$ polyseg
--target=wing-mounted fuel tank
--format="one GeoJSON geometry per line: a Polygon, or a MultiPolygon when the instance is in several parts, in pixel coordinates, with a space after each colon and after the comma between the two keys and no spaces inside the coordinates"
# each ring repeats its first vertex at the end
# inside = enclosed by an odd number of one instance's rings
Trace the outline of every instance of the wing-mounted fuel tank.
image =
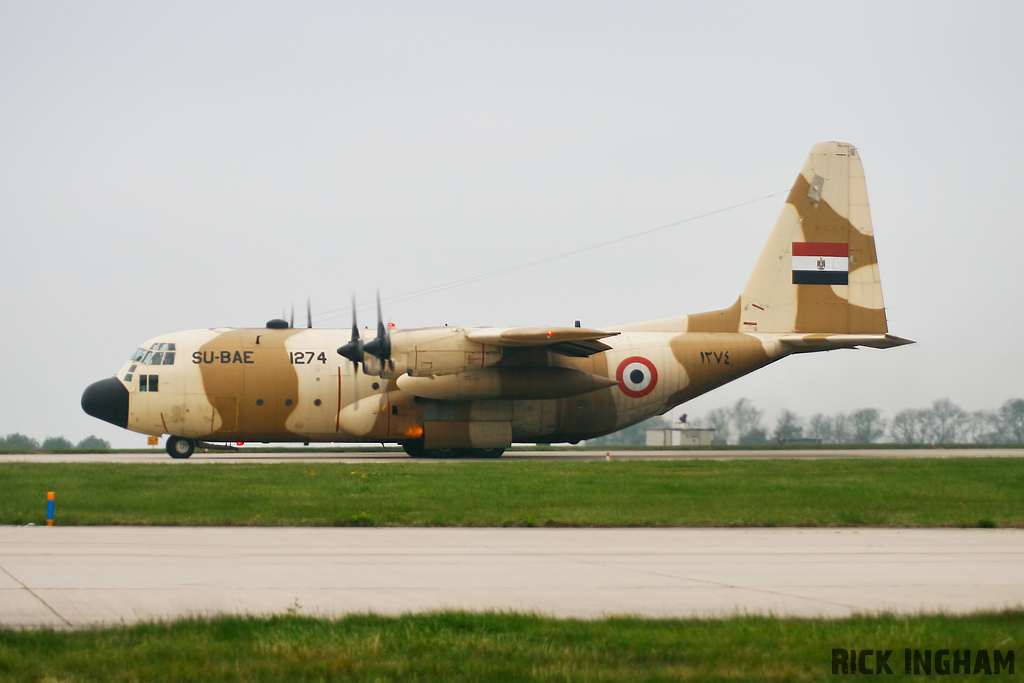
{"type": "Polygon", "coordinates": [[[421,398],[444,400],[513,399],[558,399],[591,392],[617,384],[617,380],[565,367],[495,367],[449,375],[427,376],[418,376],[403,375],[397,379],[397,385],[403,391],[421,398]]]}

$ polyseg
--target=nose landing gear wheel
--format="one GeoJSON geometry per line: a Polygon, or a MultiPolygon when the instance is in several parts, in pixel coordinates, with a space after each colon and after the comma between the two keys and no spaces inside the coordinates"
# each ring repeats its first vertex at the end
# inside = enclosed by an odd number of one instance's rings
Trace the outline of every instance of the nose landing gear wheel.
{"type": "Polygon", "coordinates": [[[190,457],[193,453],[195,449],[195,441],[191,439],[181,437],[171,436],[167,441],[166,446],[166,450],[171,457],[177,459],[185,459],[190,457]]]}

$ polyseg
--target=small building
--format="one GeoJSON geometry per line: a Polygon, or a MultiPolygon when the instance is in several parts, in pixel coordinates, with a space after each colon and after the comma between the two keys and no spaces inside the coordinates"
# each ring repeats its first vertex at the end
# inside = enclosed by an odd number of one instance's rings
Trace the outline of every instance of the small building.
{"type": "Polygon", "coordinates": [[[710,446],[714,441],[716,430],[712,428],[674,428],[652,429],[646,431],[646,446],[710,446]]]}

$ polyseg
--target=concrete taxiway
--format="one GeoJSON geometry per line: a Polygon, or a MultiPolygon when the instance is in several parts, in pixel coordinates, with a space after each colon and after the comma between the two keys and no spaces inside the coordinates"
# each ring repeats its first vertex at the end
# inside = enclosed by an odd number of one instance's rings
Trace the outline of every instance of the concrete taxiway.
{"type": "Polygon", "coordinates": [[[332,616],[369,611],[386,614],[455,608],[474,610],[527,610],[551,615],[596,618],[627,613],[659,617],[746,613],[838,617],[860,612],[974,611],[1024,605],[1024,531],[971,529],[584,529],[329,528],[0,527],[0,626],[69,628],[228,613],[265,614],[295,611],[310,615],[332,616]]]}
{"type": "MultiPolygon", "coordinates": [[[[788,450],[619,450],[509,451],[497,461],[523,460],[677,460],[710,459],[720,460],[749,459],[920,458],[997,457],[1001,458],[1024,457],[1024,448],[923,448],[919,449],[810,449],[788,450]]],[[[319,462],[360,463],[411,462],[428,463],[466,461],[460,458],[439,460],[427,458],[414,459],[399,451],[353,452],[278,451],[271,449],[259,452],[198,451],[188,459],[172,459],[162,448],[145,451],[117,453],[0,454],[0,462],[63,463],[116,463],[120,464],[143,463],[174,464],[319,462]]]]}

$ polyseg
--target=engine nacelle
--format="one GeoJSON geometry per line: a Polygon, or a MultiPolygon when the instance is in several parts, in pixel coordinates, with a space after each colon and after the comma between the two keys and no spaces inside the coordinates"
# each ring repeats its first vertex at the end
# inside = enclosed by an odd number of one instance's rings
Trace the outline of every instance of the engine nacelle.
{"type": "Polygon", "coordinates": [[[471,341],[463,328],[447,327],[396,332],[391,335],[392,356],[384,375],[388,377],[396,377],[404,375],[419,377],[454,375],[473,370],[479,370],[497,363],[502,357],[502,347],[471,341]]]}

